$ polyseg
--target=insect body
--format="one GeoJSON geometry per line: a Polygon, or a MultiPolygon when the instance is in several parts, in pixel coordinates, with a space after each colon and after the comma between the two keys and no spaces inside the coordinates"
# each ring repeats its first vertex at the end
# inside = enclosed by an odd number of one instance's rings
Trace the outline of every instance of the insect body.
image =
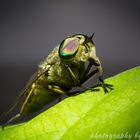
{"type": "Polygon", "coordinates": [[[23,93],[24,98],[22,106],[19,113],[7,122],[9,123],[15,119],[26,114],[28,114],[37,111],[42,107],[63,94],[68,94],[71,88],[79,86],[79,87],[86,81],[90,78],[97,73],[98,73],[100,82],[105,92],[107,92],[107,88],[112,86],[108,84],[105,84],[102,78],[102,69],[101,64],[98,57],[96,55],[95,47],[93,42],[92,39],[93,35],[89,37],[85,35],[80,34],[76,34],[68,37],[61,42],[48,56],[39,66],[39,70],[38,71],[26,87],[26,88],[23,93]],[[95,69],[91,71],[91,69],[94,65],[95,69]],[[88,66],[84,65],[88,62],[88,66]]]}

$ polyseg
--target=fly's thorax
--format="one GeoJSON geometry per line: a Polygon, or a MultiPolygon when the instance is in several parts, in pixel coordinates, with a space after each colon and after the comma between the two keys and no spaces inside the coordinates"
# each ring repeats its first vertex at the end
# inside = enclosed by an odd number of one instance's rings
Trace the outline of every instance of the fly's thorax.
{"type": "Polygon", "coordinates": [[[58,62],[59,60],[60,62],[60,56],[59,58],[58,51],[59,47],[58,46],[53,49],[53,50],[45,59],[39,66],[39,69],[45,71],[43,70],[48,70],[51,66],[52,65],[58,62]]]}
{"type": "Polygon", "coordinates": [[[54,48],[52,52],[48,55],[47,60],[46,58],[47,63],[51,64],[55,64],[58,60],[59,62],[59,56],[58,52],[59,46],[58,46],[54,48]]]}
{"type": "MultiPolygon", "coordinates": [[[[73,82],[70,76],[68,71],[65,66],[66,66],[66,63],[63,61],[59,62],[61,63],[57,63],[51,67],[51,70],[50,68],[48,79],[50,83],[53,82],[57,85],[58,85],[65,88],[71,88],[73,85],[74,87],[73,82]]],[[[77,70],[76,66],[74,69],[75,69],[75,73],[77,73],[79,72],[76,72],[77,70]]],[[[69,63],[68,63],[69,65],[71,64],[69,63]]]]}

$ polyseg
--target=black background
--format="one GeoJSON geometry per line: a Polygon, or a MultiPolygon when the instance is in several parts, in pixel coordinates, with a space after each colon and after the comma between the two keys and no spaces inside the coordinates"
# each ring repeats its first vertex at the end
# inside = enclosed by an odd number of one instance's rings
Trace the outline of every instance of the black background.
{"type": "MultiPolygon", "coordinates": [[[[137,0],[71,0],[52,0],[24,1],[4,0],[0,2],[0,112],[5,111],[15,98],[25,86],[27,82],[31,76],[37,69],[38,64],[49,54],[49,52],[67,36],[73,34],[81,33],[85,34],[90,35],[95,31],[95,35],[93,40],[95,44],[97,50],[97,54],[100,58],[103,66],[104,73],[104,77],[112,76],[118,73],[123,71],[134,67],[139,65],[140,59],[140,2],[137,0]]],[[[90,82],[94,84],[93,78],[90,82]]]]}

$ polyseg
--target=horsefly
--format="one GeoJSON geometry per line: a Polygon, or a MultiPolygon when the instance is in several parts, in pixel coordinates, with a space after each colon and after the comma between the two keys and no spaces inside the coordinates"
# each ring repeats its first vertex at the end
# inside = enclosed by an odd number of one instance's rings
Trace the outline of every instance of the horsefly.
{"type": "Polygon", "coordinates": [[[107,93],[108,89],[106,88],[113,89],[111,84],[105,84],[103,79],[102,76],[102,67],[99,59],[96,55],[96,52],[94,43],[92,39],[94,34],[93,34],[89,37],[86,35],[80,34],[76,34],[68,37],[63,40],[48,56],[39,66],[38,72],[34,74],[30,81],[27,85],[25,89],[22,93],[22,98],[23,102],[20,109],[19,113],[10,119],[6,124],[6,125],[10,123],[16,119],[24,115],[26,115],[37,111],[47,104],[60,97],[61,95],[66,94],[69,96],[71,95],[70,90],[74,87],[81,87],[87,80],[93,76],[98,73],[100,84],[102,87],[105,93],[107,93]],[[93,71],[91,68],[94,67],[93,71]]]}

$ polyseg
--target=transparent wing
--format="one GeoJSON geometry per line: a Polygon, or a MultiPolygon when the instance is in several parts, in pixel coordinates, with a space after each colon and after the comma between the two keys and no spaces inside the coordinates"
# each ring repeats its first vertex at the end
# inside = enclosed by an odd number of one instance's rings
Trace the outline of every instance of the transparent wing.
{"type": "Polygon", "coordinates": [[[4,112],[0,115],[0,120],[5,116],[9,114],[15,107],[21,99],[27,92],[31,87],[32,84],[36,81],[44,74],[48,71],[47,70],[45,71],[41,71],[34,73],[30,80],[28,82],[24,90],[18,95],[13,103],[14,104],[11,104],[8,111],[4,112]]]}

